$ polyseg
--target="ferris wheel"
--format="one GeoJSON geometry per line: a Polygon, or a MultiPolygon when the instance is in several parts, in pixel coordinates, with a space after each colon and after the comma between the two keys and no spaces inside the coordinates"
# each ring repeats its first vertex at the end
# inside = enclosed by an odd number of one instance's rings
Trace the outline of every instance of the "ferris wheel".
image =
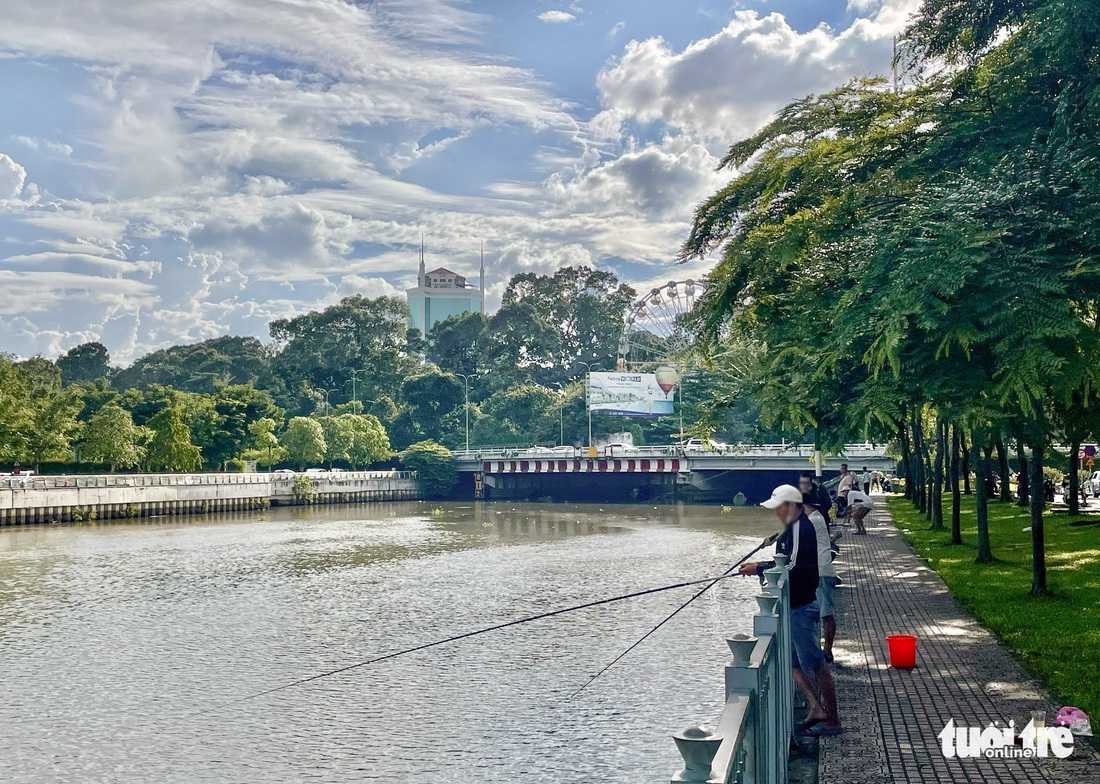
{"type": "Polygon", "coordinates": [[[618,366],[620,370],[654,370],[664,365],[682,369],[693,342],[693,333],[687,318],[707,288],[705,283],[689,279],[684,281],[672,281],[653,289],[639,300],[627,317],[619,345],[618,366]]]}

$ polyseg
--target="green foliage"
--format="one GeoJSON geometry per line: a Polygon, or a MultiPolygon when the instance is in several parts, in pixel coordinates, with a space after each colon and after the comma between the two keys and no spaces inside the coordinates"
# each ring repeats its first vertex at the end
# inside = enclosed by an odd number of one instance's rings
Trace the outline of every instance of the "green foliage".
{"type": "Polygon", "coordinates": [[[194,471],[202,465],[201,450],[191,442],[191,431],[184,422],[178,409],[174,406],[168,406],[147,421],[147,428],[153,432],[149,441],[145,458],[147,466],[154,471],[185,472],[194,471]]]}
{"type": "Polygon", "coordinates": [[[60,370],[63,383],[67,385],[75,383],[92,382],[102,379],[109,379],[113,371],[110,365],[110,357],[107,348],[99,342],[90,342],[74,347],[57,359],[57,365],[60,370]]]}
{"type": "MultiPolygon", "coordinates": [[[[258,384],[270,389],[276,383],[271,371],[272,351],[255,338],[225,336],[194,344],[174,347],[153,352],[139,359],[127,368],[115,372],[111,377],[112,384],[119,390],[135,388],[144,390],[153,385],[170,386],[186,392],[214,394],[224,386],[258,384]]],[[[83,381],[104,376],[73,379],[83,381]]]]}
{"type": "Polygon", "coordinates": [[[294,417],[289,421],[285,432],[282,438],[282,445],[287,451],[287,458],[291,463],[300,467],[318,463],[325,459],[327,448],[323,427],[316,419],[305,417],[294,417]]]}
{"type": "Polygon", "coordinates": [[[90,420],[84,430],[82,441],[82,451],[87,459],[108,464],[112,472],[120,468],[130,468],[139,464],[145,455],[146,450],[144,444],[148,434],[145,429],[134,424],[131,414],[116,404],[112,403],[100,409],[90,420]]]}
{"type": "Polygon", "coordinates": [[[285,459],[286,451],[280,444],[275,432],[277,426],[275,420],[269,417],[262,417],[248,424],[249,441],[248,447],[241,456],[248,460],[255,460],[258,464],[270,467],[285,459]]]}
{"type": "Polygon", "coordinates": [[[433,441],[427,440],[412,445],[400,454],[402,462],[407,469],[418,472],[419,482],[425,494],[432,499],[446,496],[453,488],[457,481],[457,472],[451,452],[445,447],[433,441]]]}
{"type": "Polygon", "coordinates": [[[309,504],[313,503],[317,495],[313,480],[308,476],[302,475],[298,475],[293,478],[293,491],[296,499],[303,503],[309,504]]]}
{"type": "Polygon", "coordinates": [[[232,473],[243,473],[247,471],[248,467],[247,462],[242,459],[235,458],[225,461],[225,471],[232,473]]]}

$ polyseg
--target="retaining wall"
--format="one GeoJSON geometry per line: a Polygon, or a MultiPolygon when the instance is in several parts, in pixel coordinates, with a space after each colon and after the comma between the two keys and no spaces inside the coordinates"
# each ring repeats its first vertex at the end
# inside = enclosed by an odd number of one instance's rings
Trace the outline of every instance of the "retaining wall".
{"type": "Polygon", "coordinates": [[[61,522],[263,509],[272,504],[291,505],[314,503],[360,503],[376,501],[417,500],[420,496],[419,483],[411,472],[384,471],[380,472],[346,472],[308,476],[308,492],[300,480],[286,475],[260,474],[173,474],[24,477],[0,477],[0,525],[61,522]]]}

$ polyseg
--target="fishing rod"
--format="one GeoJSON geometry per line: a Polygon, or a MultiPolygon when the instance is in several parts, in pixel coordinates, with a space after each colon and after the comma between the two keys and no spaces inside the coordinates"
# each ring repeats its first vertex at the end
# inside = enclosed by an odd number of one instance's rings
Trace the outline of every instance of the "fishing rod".
{"type": "Polygon", "coordinates": [[[670,621],[680,612],[705,593],[719,581],[728,577],[733,576],[733,572],[757,552],[775,542],[779,535],[778,533],[765,539],[755,548],[730,567],[721,575],[710,582],[626,649],[602,669],[593,676],[583,685],[566,698],[571,699],[577,696],[596,680],[653,634],[670,621]]]}
{"type": "Polygon", "coordinates": [[[707,584],[692,600],[717,582],[732,576],[732,570],[775,538],[765,541],[737,564],[721,575],[686,581],[602,599],[538,614],[467,632],[365,660],[274,687],[195,712],[192,716],[203,715],[295,687],[416,652],[440,646],[483,634],[574,612],[677,589],[707,584]]]}

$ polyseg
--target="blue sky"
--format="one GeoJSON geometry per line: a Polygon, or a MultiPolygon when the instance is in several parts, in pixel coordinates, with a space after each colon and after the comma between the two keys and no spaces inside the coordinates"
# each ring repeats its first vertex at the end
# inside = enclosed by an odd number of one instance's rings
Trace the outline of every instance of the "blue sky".
{"type": "Polygon", "coordinates": [[[694,205],[734,175],[713,170],[727,144],[755,130],[786,101],[888,68],[891,41],[917,0],[743,0],[739,2],[648,0],[362,0],[145,0],[141,4],[46,0],[10,7],[0,34],[0,288],[0,351],[53,356],[85,340],[102,340],[122,364],[154,348],[231,333],[265,336],[268,320],[326,306],[349,294],[398,294],[413,281],[419,236],[426,235],[431,263],[473,273],[481,240],[490,265],[489,303],[497,302],[507,278],[520,271],[548,272],[571,263],[608,267],[636,286],[706,272],[706,264],[685,270],[672,263],[694,205]]]}

